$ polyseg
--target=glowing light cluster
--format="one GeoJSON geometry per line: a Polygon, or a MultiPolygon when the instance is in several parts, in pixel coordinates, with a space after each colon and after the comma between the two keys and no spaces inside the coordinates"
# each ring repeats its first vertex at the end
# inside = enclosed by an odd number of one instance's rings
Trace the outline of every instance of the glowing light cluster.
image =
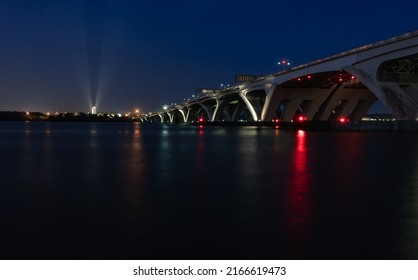
{"type": "Polygon", "coordinates": [[[349,122],[349,118],[343,117],[341,117],[337,120],[341,123],[348,123],[349,122]]]}
{"type": "Polygon", "coordinates": [[[290,62],[286,60],[281,60],[280,62],[279,60],[277,64],[280,65],[285,65],[289,66],[290,64],[290,62]]]}

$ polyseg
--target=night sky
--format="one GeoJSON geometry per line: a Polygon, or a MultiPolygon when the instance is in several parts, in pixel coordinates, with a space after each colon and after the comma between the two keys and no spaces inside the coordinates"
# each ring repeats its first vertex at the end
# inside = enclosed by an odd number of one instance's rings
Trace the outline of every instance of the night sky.
{"type": "Polygon", "coordinates": [[[97,103],[98,111],[127,112],[139,107],[142,112],[154,111],[165,103],[178,102],[194,94],[197,88],[219,88],[221,83],[233,83],[235,74],[268,74],[282,70],[277,64],[278,59],[287,58],[295,65],[307,62],[418,29],[418,2],[414,0],[380,1],[308,1],[304,0],[272,1],[205,0],[199,1],[110,0],[0,0],[0,110],[23,110],[47,112],[88,112],[92,103],[97,103]]]}

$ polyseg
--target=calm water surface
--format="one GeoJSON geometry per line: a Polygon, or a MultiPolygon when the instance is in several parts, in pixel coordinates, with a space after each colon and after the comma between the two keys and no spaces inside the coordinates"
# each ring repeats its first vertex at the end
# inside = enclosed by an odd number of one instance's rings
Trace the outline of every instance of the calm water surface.
{"type": "Polygon", "coordinates": [[[0,243],[0,258],[5,259],[418,259],[418,133],[361,132],[321,132],[285,131],[272,128],[239,127],[147,126],[129,123],[44,123],[0,122],[0,243]]]}

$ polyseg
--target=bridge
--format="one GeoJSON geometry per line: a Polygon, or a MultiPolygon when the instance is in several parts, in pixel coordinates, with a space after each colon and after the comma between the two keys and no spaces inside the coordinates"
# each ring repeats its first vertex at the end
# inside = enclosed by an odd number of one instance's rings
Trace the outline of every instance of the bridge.
{"type": "Polygon", "coordinates": [[[143,122],[186,123],[203,121],[218,122],[230,122],[242,120],[268,122],[279,120],[286,122],[299,118],[306,120],[326,121],[347,118],[351,120],[360,120],[378,99],[384,104],[397,120],[417,120],[418,116],[418,30],[382,41],[367,45],[259,78],[252,81],[223,89],[210,91],[184,103],[165,107],[160,111],[140,116],[143,122]]]}

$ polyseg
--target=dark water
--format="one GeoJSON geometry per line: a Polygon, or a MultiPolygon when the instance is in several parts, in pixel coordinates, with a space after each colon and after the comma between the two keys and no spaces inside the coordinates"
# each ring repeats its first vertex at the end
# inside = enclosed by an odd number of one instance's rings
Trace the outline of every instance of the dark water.
{"type": "Polygon", "coordinates": [[[5,259],[418,259],[418,134],[408,133],[279,131],[273,128],[232,127],[144,126],[136,124],[82,123],[47,123],[1,122],[0,127],[0,258],[5,259]]]}

